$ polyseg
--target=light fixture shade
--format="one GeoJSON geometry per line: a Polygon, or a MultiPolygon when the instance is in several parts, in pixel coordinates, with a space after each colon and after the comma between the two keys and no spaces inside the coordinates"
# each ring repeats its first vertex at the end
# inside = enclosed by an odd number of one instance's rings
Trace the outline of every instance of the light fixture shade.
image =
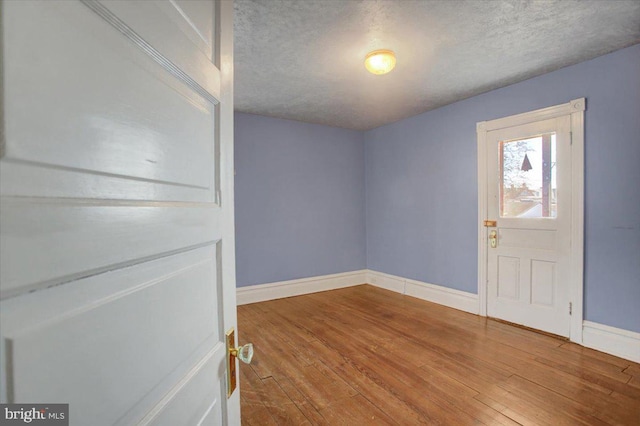
{"type": "Polygon", "coordinates": [[[369,72],[374,74],[379,75],[385,74],[391,71],[395,66],[396,62],[396,58],[394,52],[390,50],[383,49],[370,52],[365,59],[365,66],[369,72]]]}

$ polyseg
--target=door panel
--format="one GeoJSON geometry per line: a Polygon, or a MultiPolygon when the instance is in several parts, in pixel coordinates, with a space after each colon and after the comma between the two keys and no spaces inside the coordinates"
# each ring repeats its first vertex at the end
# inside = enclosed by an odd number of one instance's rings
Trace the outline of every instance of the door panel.
{"type": "MultiPolygon", "coordinates": [[[[14,18],[5,20],[7,37],[4,72],[7,80],[5,97],[10,107],[5,109],[6,133],[6,147],[5,160],[34,163],[40,167],[59,169],[84,174],[118,177],[135,185],[139,181],[173,187],[171,199],[181,201],[180,192],[183,188],[199,194],[197,201],[210,201],[214,200],[215,150],[211,137],[214,131],[216,105],[176,77],[135,44],[80,2],[7,2],[4,7],[6,15],[14,18]],[[30,21],[37,22],[38,28],[23,23],[30,21]],[[24,58],[24,52],[38,53],[24,58]]],[[[104,197],[101,186],[94,187],[82,196],[104,197]]],[[[159,200],[154,191],[140,193],[136,199],[159,200]]],[[[68,185],[70,191],[87,190],[83,185],[68,185]]],[[[128,3],[130,8],[147,2],[128,3]]],[[[147,19],[155,19],[159,12],[147,19]]],[[[64,196],[78,196],[72,192],[64,196]]]]}
{"type": "Polygon", "coordinates": [[[213,3],[205,1],[201,7],[186,7],[190,15],[184,9],[174,2],[156,0],[134,1],[106,1],[82,0],[91,8],[108,22],[119,29],[134,41],[137,45],[177,78],[187,85],[215,103],[220,99],[220,71],[215,64],[215,59],[209,49],[203,49],[194,39],[191,33],[195,31],[199,34],[211,36],[207,41],[208,46],[215,46],[213,26],[215,20],[213,3]],[[204,13],[203,18],[195,20],[200,26],[194,23],[193,16],[196,11],[204,13]],[[136,33],[132,34],[117,21],[121,21],[136,33]],[[154,52],[149,52],[150,48],[158,52],[165,58],[158,58],[154,52]],[[171,12],[171,8],[180,13],[182,20],[171,12]],[[183,22],[183,25],[176,25],[176,22],[183,22]]]}
{"type": "Polygon", "coordinates": [[[498,298],[505,298],[517,301],[520,297],[520,259],[516,257],[502,256],[498,256],[498,268],[497,291],[498,298]]]}
{"type": "Polygon", "coordinates": [[[501,247],[505,248],[507,247],[533,249],[534,250],[553,250],[556,246],[556,231],[536,229],[535,235],[528,229],[505,228],[498,228],[498,237],[501,247]]]}
{"type": "Polygon", "coordinates": [[[557,293],[556,286],[556,263],[552,262],[537,260],[531,260],[531,303],[533,304],[551,307],[555,306],[555,294],[557,293]]]}
{"type": "Polygon", "coordinates": [[[24,199],[15,197],[3,200],[0,210],[0,225],[4,231],[0,247],[2,251],[0,276],[2,280],[2,298],[10,297],[24,291],[47,287],[129,264],[143,259],[164,256],[204,244],[211,244],[220,238],[220,215],[218,210],[204,204],[200,204],[186,208],[174,205],[140,202],[124,204],[107,201],[98,201],[39,199],[24,199]]]}
{"type": "Polygon", "coordinates": [[[496,221],[496,227],[486,229],[496,234],[496,246],[492,248],[489,237],[487,245],[487,315],[567,337],[570,329],[569,298],[569,286],[571,218],[571,204],[570,117],[564,116],[487,132],[488,183],[487,218],[496,221]]]}
{"type": "Polygon", "coordinates": [[[70,403],[71,425],[188,424],[239,424],[238,394],[226,399],[226,344],[223,331],[236,326],[233,225],[232,38],[232,2],[133,1],[105,2],[87,1],[57,1],[2,2],[4,147],[0,154],[0,335],[0,402],[70,403]]]}
{"type": "Polygon", "coordinates": [[[7,389],[9,399],[17,401],[73,401],[73,418],[100,419],[101,424],[114,424],[122,414],[130,410],[158,385],[167,388],[172,385],[171,381],[163,383],[176,367],[189,368],[182,362],[197,353],[196,361],[214,347],[224,355],[224,349],[220,343],[218,317],[218,295],[212,283],[217,278],[215,245],[103,274],[6,300],[2,304],[3,336],[9,348],[13,385],[7,389]]]}

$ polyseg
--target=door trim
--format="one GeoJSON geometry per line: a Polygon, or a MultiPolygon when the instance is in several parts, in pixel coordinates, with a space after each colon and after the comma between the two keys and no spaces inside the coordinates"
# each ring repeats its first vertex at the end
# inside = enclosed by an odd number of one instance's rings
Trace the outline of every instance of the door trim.
{"type": "Polygon", "coordinates": [[[567,115],[571,115],[571,204],[571,255],[569,293],[572,310],[570,329],[570,340],[576,343],[582,344],[583,316],[583,300],[584,282],[583,278],[584,250],[584,112],[586,108],[586,98],[578,98],[567,103],[511,116],[477,123],[478,197],[478,283],[479,316],[487,316],[487,233],[482,221],[489,219],[487,215],[488,171],[486,147],[487,132],[567,115]]]}

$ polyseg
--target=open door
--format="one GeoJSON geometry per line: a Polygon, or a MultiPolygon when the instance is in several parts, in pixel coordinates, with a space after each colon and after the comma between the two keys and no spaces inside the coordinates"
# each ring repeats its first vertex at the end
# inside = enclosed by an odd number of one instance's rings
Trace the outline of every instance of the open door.
{"type": "Polygon", "coordinates": [[[132,424],[209,425],[240,424],[238,391],[228,396],[228,353],[225,331],[236,327],[233,192],[233,90],[232,1],[8,1],[2,3],[2,135],[0,155],[0,336],[0,400],[4,403],[43,404],[68,403],[71,425],[128,425],[132,424]]]}

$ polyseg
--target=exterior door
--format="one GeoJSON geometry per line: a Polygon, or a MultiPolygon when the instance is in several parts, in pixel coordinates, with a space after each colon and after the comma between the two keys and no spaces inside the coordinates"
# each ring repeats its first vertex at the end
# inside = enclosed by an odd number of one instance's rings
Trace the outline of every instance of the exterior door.
{"type": "Polygon", "coordinates": [[[563,116],[489,131],[486,135],[487,165],[487,219],[496,223],[487,222],[487,315],[562,336],[570,336],[570,310],[571,228],[571,115],[563,116]]]}
{"type": "Polygon", "coordinates": [[[0,266],[0,400],[5,403],[45,404],[69,403],[71,425],[201,425],[239,424],[239,392],[227,399],[225,330],[236,326],[233,213],[232,3],[228,1],[7,1],[2,3],[2,106],[0,266]]]}

